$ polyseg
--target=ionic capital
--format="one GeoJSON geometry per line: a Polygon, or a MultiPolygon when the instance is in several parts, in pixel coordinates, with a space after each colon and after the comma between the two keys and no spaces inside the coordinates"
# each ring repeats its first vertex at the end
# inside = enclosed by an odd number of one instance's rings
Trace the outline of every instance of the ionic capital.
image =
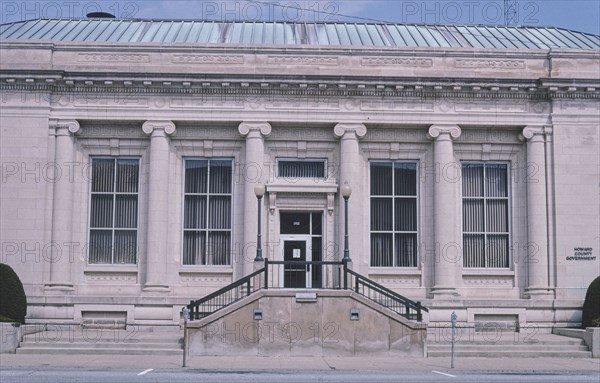
{"type": "Polygon", "coordinates": [[[172,121],[164,120],[150,120],[143,123],[142,129],[144,133],[148,135],[152,135],[154,131],[163,130],[166,135],[170,135],[174,134],[176,130],[176,126],[172,121]]]}
{"type": "Polygon", "coordinates": [[[365,136],[367,132],[367,129],[365,125],[360,123],[338,123],[334,128],[334,134],[337,138],[341,138],[347,133],[354,133],[357,138],[361,138],[365,136]]]}
{"type": "Polygon", "coordinates": [[[519,137],[521,141],[545,141],[545,136],[551,134],[551,127],[541,125],[539,126],[526,126],[523,130],[519,137]]]}
{"type": "Polygon", "coordinates": [[[252,132],[256,134],[259,134],[265,137],[269,136],[272,130],[271,126],[268,122],[262,121],[250,122],[244,121],[239,125],[238,130],[241,135],[245,137],[252,134],[250,133],[252,132]]]}
{"type": "Polygon", "coordinates": [[[80,130],[80,126],[79,121],[75,120],[51,119],[49,123],[51,129],[55,129],[56,134],[60,136],[59,130],[64,129],[68,131],[68,133],[65,132],[64,135],[72,134],[73,135],[79,134],[80,130]]]}
{"type": "Polygon", "coordinates": [[[447,134],[453,139],[457,139],[461,135],[462,131],[458,125],[446,124],[435,124],[430,127],[426,136],[430,139],[436,139],[442,135],[447,134]]]}

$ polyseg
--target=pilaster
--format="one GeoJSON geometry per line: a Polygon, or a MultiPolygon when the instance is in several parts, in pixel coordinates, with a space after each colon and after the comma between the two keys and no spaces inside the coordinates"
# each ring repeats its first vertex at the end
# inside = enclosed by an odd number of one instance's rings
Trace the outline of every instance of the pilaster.
{"type": "Polygon", "coordinates": [[[146,121],[142,127],[143,132],[150,136],[150,155],[148,201],[148,225],[145,268],[146,273],[143,291],[160,292],[168,292],[170,287],[166,284],[167,278],[166,271],[168,220],[168,206],[169,198],[168,194],[169,166],[169,136],[174,134],[176,130],[175,124],[170,121],[146,121]]]}
{"type": "Polygon", "coordinates": [[[429,129],[427,134],[429,138],[434,140],[434,157],[435,173],[433,217],[434,221],[434,244],[435,248],[434,271],[434,285],[432,291],[434,298],[448,299],[457,298],[459,295],[457,291],[457,276],[462,268],[462,259],[460,221],[459,210],[456,205],[459,201],[460,173],[460,165],[455,160],[453,146],[453,140],[460,136],[462,130],[456,125],[432,125],[429,129]]]}
{"type": "MultiPolygon", "coordinates": [[[[365,195],[365,189],[369,183],[364,181],[366,176],[360,154],[359,139],[363,138],[367,133],[367,129],[365,125],[360,123],[338,123],[334,128],[334,134],[340,141],[339,185],[340,187],[346,183],[351,187],[352,193],[348,201],[348,217],[358,217],[363,216],[362,208],[368,199],[365,195]]],[[[354,264],[354,268],[361,272],[359,264],[359,255],[356,251],[362,248],[363,224],[360,220],[350,219],[348,230],[349,232],[349,243],[350,257],[354,264]]],[[[339,194],[338,203],[339,221],[338,226],[339,230],[338,237],[338,249],[339,259],[342,259],[344,247],[344,234],[343,225],[345,212],[344,199],[339,194]]]]}
{"type": "Polygon", "coordinates": [[[50,128],[54,129],[55,141],[55,167],[62,170],[60,174],[56,174],[53,189],[50,271],[50,279],[45,285],[46,290],[66,292],[73,290],[73,283],[71,279],[71,264],[73,255],[69,251],[72,247],[72,220],[73,198],[73,180],[67,169],[74,165],[74,143],[73,136],[79,133],[81,125],[75,120],[50,120],[50,128]]]}
{"type": "MultiPolygon", "coordinates": [[[[238,130],[241,135],[246,138],[245,153],[245,160],[241,167],[241,173],[244,177],[243,182],[244,204],[244,244],[242,247],[243,275],[247,275],[253,272],[254,268],[254,260],[256,253],[256,243],[258,230],[257,225],[258,220],[257,199],[254,192],[254,186],[258,183],[263,183],[267,180],[268,172],[264,165],[264,138],[269,136],[272,130],[271,126],[268,122],[260,121],[245,121],[239,125],[238,130]]],[[[263,205],[260,211],[264,218],[267,209],[264,205],[269,198],[262,198],[263,205]]],[[[262,219],[261,222],[266,222],[266,219],[262,219]]],[[[265,229],[261,231],[265,234],[265,229]]]]}
{"type": "Polygon", "coordinates": [[[549,284],[548,219],[546,163],[546,136],[552,133],[550,129],[543,126],[528,126],[523,129],[521,139],[527,142],[527,248],[526,260],[528,271],[528,283],[525,295],[530,298],[553,298],[554,296],[549,284]]]}

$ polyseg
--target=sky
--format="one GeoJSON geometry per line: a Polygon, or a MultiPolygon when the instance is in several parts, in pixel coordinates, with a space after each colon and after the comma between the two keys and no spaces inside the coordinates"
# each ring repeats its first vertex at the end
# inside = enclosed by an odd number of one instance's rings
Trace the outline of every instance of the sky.
{"type": "MultiPolygon", "coordinates": [[[[430,24],[504,24],[504,0],[357,0],[131,0],[66,0],[60,1],[0,0],[1,23],[38,18],[80,18],[91,12],[107,12],[121,18],[184,19],[266,21],[353,22],[384,22],[430,24]]],[[[561,27],[600,35],[600,0],[516,0],[516,24],[521,25],[561,27]]]]}

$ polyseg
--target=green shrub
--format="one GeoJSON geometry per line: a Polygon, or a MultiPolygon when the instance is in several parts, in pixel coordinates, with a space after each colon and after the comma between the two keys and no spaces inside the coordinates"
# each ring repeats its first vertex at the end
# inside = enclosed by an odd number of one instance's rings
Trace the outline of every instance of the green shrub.
{"type": "Polygon", "coordinates": [[[582,318],[582,328],[591,327],[600,327],[600,275],[589,285],[586,295],[583,307],[582,318]]]}
{"type": "Polygon", "coordinates": [[[0,321],[5,322],[15,322],[24,323],[27,310],[27,302],[22,283],[18,276],[10,266],[0,263],[0,321]]]}

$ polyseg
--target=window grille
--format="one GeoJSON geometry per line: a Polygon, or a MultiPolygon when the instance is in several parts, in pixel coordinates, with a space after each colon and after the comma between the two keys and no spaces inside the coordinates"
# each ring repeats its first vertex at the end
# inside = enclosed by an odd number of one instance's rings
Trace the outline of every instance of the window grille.
{"type": "Polygon", "coordinates": [[[232,160],[220,160],[188,159],[185,163],[184,208],[183,237],[183,265],[231,265],[232,194],[232,160]]]}
{"type": "Polygon", "coordinates": [[[498,163],[463,162],[462,167],[463,252],[463,265],[467,268],[509,268],[509,207],[508,164],[498,163]]]}
{"type": "Polygon", "coordinates": [[[417,162],[371,162],[370,167],[371,212],[370,217],[371,241],[371,267],[417,267],[418,227],[418,211],[417,162]]]}
{"type": "Polygon", "coordinates": [[[91,175],[91,186],[89,234],[89,264],[135,264],[137,260],[138,197],[139,179],[139,159],[133,158],[92,158],[91,175]]]}

